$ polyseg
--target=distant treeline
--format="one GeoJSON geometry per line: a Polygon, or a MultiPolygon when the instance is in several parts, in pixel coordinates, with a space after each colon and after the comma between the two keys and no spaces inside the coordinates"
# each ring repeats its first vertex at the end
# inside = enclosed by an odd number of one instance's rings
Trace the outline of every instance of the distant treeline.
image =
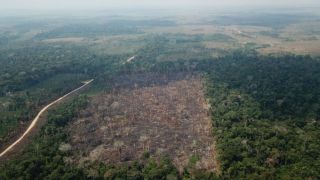
{"type": "MultiPolygon", "coordinates": [[[[1,117],[20,117],[22,112],[31,104],[35,104],[35,96],[42,97],[46,96],[42,89],[48,90],[51,97],[55,97],[59,94],[77,85],[81,79],[96,78],[93,87],[102,89],[110,85],[110,79],[121,74],[130,74],[150,72],[164,73],[185,72],[201,72],[206,80],[206,94],[210,101],[214,135],[217,140],[217,147],[222,173],[219,178],[232,179],[289,179],[293,177],[299,179],[320,179],[320,60],[306,56],[284,55],[272,56],[261,56],[253,51],[237,51],[218,58],[211,58],[207,52],[196,58],[185,59],[179,58],[168,61],[161,61],[158,57],[165,53],[169,53],[166,46],[170,42],[166,38],[155,36],[146,47],[137,52],[135,60],[129,63],[124,62],[129,55],[105,56],[101,57],[87,51],[80,46],[39,47],[34,49],[20,49],[14,54],[2,53],[0,61],[5,65],[0,67],[1,73],[1,80],[0,89],[2,102],[9,102],[8,106],[2,105],[1,117]],[[57,83],[54,87],[47,80],[57,83]],[[32,68],[23,68],[27,65],[32,68]]],[[[0,179],[23,178],[27,179],[36,178],[54,178],[58,177],[73,178],[137,178],[164,179],[168,177],[188,178],[193,177],[204,179],[217,178],[214,174],[184,172],[181,176],[168,160],[157,163],[147,157],[141,162],[126,166],[116,166],[100,164],[93,164],[83,169],[68,165],[63,159],[68,153],[57,151],[61,143],[68,141],[68,135],[64,129],[67,123],[77,116],[77,111],[86,106],[78,105],[81,98],[61,108],[48,116],[49,122],[41,132],[37,140],[26,150],[26,154],[7,164],[0,167],[0,179]],[[90,169],[93,174],[88,173],[85,169],[90,169]]],[[[2,121],[0,131],[6,131],[2,121]]],[[[10,123],[15,121],[9,119],[4,121],[10,123]]]]}

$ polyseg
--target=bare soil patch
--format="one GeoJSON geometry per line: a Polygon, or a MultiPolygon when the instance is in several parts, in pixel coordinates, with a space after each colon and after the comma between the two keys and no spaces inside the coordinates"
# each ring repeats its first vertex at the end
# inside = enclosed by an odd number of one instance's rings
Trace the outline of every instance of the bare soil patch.
{"type": "Polygon", "coordinates": [[[215,152],[215,145],[212,133],[212,127],[211,120],[209,116],[209,107],[205,100],[201,78],[199,75],[174,74],[167,75],[145,74],[140,75],[128,76],[119,77],[114,83],[114,88],[111,92],[100,94],[92,99],[87,109],[81,113],[81,117],[70,125],[70,129],[72,140],[72,147],[75,152],[81,152],[73,158],[75,163],[98,160],[109,164],[116,164],[140,159],[144,153],[149,152],[154,158],[165,156],[169,156],[178,169],[182,171],[184,167],[190,166],[190,160],[198,159],[194,166],[198,169],[212,171],[216,170],[217,166],[215,152]]]}

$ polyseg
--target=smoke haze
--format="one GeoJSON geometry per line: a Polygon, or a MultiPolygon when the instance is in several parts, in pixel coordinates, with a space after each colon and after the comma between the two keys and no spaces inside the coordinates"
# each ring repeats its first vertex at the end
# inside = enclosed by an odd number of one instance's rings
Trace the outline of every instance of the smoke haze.
{"type": "Polygon", "coordinates": [[[296,7],[305,6],[319,6],[320,4],[319,0],[223,0],[225,1],[217,0],[0,0],[0,8],[3,9],[76,9],[97,9],[120,8],[172,8],[170,9],[179,8],[192,8],[199,7],[197,8],[205,7],[209,8],[220,7],[231,7],[244,6],[248,7],[261,6],[291,7],[292,6],[296,7]]]}

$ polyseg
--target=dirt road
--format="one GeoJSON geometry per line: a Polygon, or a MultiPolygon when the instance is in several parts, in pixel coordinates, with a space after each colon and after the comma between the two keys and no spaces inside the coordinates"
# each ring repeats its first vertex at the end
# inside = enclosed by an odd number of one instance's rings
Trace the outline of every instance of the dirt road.
{"type": "Polygon", "coordinates": [[[26,131],[21,135],[19,139],[18,139],[8,147],[0,154],[0,158],[10,151],[11,150],[19,143],[25,138],[25,136],[29,134],[33,129],[37,123],[41,115],[48,109],[55,104],[63,100],[63,99],[76,92],[83,88],[89,84],[94,80],[92,79],[88,81],[85,81],[83,85],[66,94],[58,99],[52,102],[43,108],[41,110],[33,120],[32,122],[26,131]]]}

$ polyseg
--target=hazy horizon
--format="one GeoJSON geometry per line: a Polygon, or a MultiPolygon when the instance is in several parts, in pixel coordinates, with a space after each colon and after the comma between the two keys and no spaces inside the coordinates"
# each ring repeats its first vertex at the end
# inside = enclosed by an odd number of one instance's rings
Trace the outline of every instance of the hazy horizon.
{"type": "Polygon", "coordinates": [[[212,8],[245,7],[263,7],[267,6],[278,7],[309,7],[320,6],[320,2],[317,0],[307,0],[303,1],[293,0],[267,0],[269,1],[261,0],[226,0],[222,2],[218,0],[160,0],[162,1],[154,0],[89,0],[91,1],[85,0],[78,1],[76,0],[32,0],[27,1],[21,0],[15,0],[5,1],[1,0],[0,3],[0,9],[5,10],[15,9],[28,10],[52,10],[56,9],[67,10],[100,9],[123,8],[131,9],[138,8],[166,8],[170,9],[189,8],[212,8]]]}

